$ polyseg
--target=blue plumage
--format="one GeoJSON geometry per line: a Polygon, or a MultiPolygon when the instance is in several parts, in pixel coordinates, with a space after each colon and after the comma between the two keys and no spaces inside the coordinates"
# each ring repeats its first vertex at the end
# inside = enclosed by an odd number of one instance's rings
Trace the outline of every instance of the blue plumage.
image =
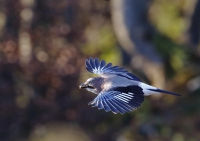
{"type": "Polygon", "coordinates": [[[96,98],[88,104],[93,106],[91,107],[96,107],[99,109],[103,109],[107,112],[111,111],[114,113],[119,113],[124,114],[124,113],[132,111],[138,108],[142,104],[144,100],[144,96],[147,96],[153,94],[163,93],[170,94],[178,96],[180,96],[179,94],[160,89],[157,88],[144,83],[138,78],[134,75],[130,73],[126,70],[123,68],[118,67],[120,66],[112,66],[112,62],[107,64],[104,60],[102,60],[90,58],[85,60],[86,69],[90,72],[96,74],[97,74],[101,77],[90,78],[83,84],[82,84],[78,87],[82,88],[86,88],[87,90],[96,94],[98,94],[96,98]]]}
{"type": "Polygon", "coordinates": [[[176,93],[164,90],[160,89],[147,89],[151,91],[163,93],[170,94],[178,96],[182,96],[181,95],[176,93]]]}
{"type": "Polygon", "coordinates": [[[95,107],[98,107],[98,109],[103,109],[108,112],[109,111],[111,111],[115,113],[119,113],[124,114],[125,112],[129,112],[135,109],[140,106],[144,100],[144,94],[142,90],[139,86],[136,86],[132,85],[134,86],[120,87],[114,88],[109,91],[100,93],[93,101],[88,104],[91,105],[95,107]]]}
{"type": "Polygon", "coordinates": [[[88,59],[86,59],[85,66],[86,64],[86,69],[90,72],[92,73],[101,75],[106,74],[114,74],[125,77],[132,80],[139,81],[141,82],[141,80],[123,68],[121,68],[117,66],[112,66],[112,63],[105,64],[107,63],[104,60],[100,61],[98,60],[100,59],[94,58],[96,59],[90,58],[88,59]]]}

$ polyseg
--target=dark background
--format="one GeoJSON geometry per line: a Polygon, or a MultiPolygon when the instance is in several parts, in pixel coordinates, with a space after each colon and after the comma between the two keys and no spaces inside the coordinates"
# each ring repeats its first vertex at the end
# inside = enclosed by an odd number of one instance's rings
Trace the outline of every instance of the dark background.
{"type": "Polygon", "coordinates": [[[200,43],[200,0],[110,0],[106,1],[102,0],[0,0],[0,141],[7,141],[198,141],[200,137],[200,43]],[[84,90],[79,90],[77,86],[93,75],[86,71],[84,64],[85,58],[96,57],[126,68],[147,83],[157,87],[180,93],[181,97],[161,94],[147,97],[142,105],[135,111],[124,115],[109,113],[86,105],[95,98],[95,95],[84,90]]]}

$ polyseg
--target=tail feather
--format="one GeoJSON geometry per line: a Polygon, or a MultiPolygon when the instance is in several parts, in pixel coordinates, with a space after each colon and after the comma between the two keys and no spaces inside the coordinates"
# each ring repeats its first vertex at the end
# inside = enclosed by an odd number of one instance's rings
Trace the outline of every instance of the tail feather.
{"type": "Polygon", "coordinates": [[[176,93],[164,90],[160,89],[148,89],[148,90],[156,92],[167,93],[165,94],[170,94],[178,96],[182,96],[181,95],[176,93]]]}

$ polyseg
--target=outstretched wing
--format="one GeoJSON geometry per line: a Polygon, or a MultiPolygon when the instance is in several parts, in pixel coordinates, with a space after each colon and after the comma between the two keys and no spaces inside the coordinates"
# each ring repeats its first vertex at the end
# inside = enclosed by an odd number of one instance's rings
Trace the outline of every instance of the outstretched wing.
{"type": "Polygon", "coordinates": [[[95,58],[96,59],[91,58],[90,59],[86,59],[85,66],[86,64],[86,68],[89,72],[100,75],[109,74],[113,74],[122,76],[127,78],[130,79],[137,81],[140,81],[141,83],[141,80],[123,68],[121,68],[117,66],[112,66],[112,63],[105,64],[107,63],[104,60],[100,61],[99,59],[95,58]]]}
{"type": "Polygon", "coordinates": [[[144,94],[141,87],[137,86],[129,86],[127,87],[121,87],[113,88],[112,90],[100,93],[94,100],[89,103],[89,105],[91,105],[94,107],[98,107],[98,109],[104,109],[106,112],[111,111],[116,114],[117,113],[125,114],[123,113],[128,112],[129,112],[134,110],[140,106],[144,100],[144,94]]]}

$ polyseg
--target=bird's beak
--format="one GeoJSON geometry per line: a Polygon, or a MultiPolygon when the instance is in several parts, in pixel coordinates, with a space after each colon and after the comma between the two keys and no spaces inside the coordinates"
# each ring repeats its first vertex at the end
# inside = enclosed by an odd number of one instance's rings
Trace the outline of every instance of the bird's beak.
{"type": "Polygon", "coordinates": [[[86,88],[87,87],[84,83],[80,85],[79,84],[79,89],[86,88]]]}

